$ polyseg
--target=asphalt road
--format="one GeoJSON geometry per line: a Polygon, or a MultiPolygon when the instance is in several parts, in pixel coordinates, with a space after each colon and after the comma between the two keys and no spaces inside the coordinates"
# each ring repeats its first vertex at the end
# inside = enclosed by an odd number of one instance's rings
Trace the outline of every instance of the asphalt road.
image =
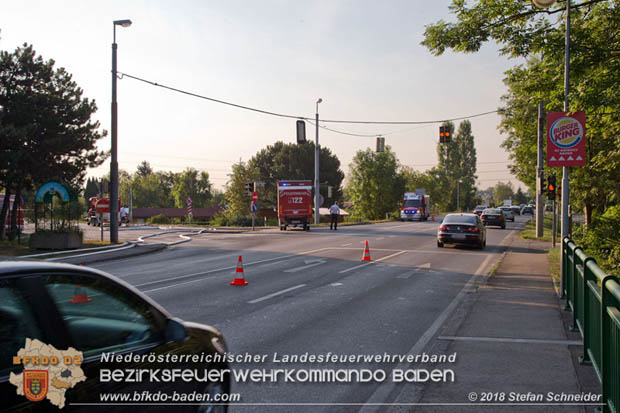
{"type": "MultiPolygon", "coordinates": [[[[342,227],[337,232],[321,227],[310,231],[266,231],[237,234],[205,234],[194,236],[192,241],[157,253],[93,265],[131,283],[160,303],[174,315],[183,319],[212,325],[224,332],[229,352],[239,354],[268,355],[265,363],[249,364],[235,363],[232,368],[382,369],[388,372],[399,363],[276,363],[273,356],[309,354],[364,355],[401,355],[422,353],[425,345],[454,309],[466,286],[470,287],[497,262],[515,228],[530,218],[518,217],[516,223],[509,223],[507,229],[489,228],[485,250],[436,246],[437,222],[402,222],[342,227]],[[244,274],[249,285],[240,287],[231,286],[239,254],[243,257],[244,274]],[[371,263],[361,261],[365,240],[370,246],[371,263]]],[[[389,377],[383,383],[350,383],[234,383],[232,391],[241,393],[243,403],[254,404],[233,406],[232,411],[335,411],[358,411],[364,402],[391,403],[408,386],[394,386],[389,377]],[[306,406],[290,406],[285,403],[310,403],[306,406]]]]}

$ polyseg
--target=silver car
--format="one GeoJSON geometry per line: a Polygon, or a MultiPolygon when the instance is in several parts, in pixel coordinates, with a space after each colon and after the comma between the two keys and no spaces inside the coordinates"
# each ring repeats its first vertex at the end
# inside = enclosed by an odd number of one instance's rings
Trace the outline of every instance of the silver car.
{"type": "Polygon", "coordinates": [[[498,208],[503,212],[505,220],[509,220],[512,222],[514,222],[515,218],[514,217],[514,213],[511,207],[509,206],[502,206],[498,208]]]}

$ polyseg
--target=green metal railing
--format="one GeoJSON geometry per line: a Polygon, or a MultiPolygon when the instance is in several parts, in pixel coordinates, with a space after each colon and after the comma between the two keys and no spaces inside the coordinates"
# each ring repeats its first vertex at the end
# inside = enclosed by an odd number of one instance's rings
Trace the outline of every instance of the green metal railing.
{"type": "Polygon", "coordinates": [[[581,363],[592,364],[602,385],[603,412],[618,412],[620,407],[620,280],[615,276],[606,274],[597,264],[593,258],[586,255],[582,249],[567,237],[562,242],[562,261],[563,265],[562,280],[563,289],[562,296],[566,298],[567,305],[565,309],[573,311],[573,329],[577,330],[582,334],[584,345],[584,354],[580,357],[581,363]]]}

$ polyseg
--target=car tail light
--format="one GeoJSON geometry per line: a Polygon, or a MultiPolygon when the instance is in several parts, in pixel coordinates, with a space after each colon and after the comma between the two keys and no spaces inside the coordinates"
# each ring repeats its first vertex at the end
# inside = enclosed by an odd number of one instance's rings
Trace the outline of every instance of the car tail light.
{"type": "Polygon", "coordinates": [[[486,215],[482,214],[481,217],[481,219],[485,219],[486,217],[486,215]]]}
{"type": "Polygon", "coordinates": [[[480,231],[478,227],[469,227],[468,230],[468,232],[479,233],[480,231]]]}
{"type": "Polygon", "coordinates": [[[447,231],[447,227],[446,225],[442,225],[439,227],[439,231],[447,231]]]}

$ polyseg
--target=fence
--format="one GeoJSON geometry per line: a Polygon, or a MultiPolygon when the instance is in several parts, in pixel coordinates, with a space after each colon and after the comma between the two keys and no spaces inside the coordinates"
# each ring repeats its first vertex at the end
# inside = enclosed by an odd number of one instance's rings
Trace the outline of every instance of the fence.
{"type": "Polygon", "coordinates": [[[562,242],[562,258],[563,270],[562,275],[563,295],[566,299],[568,309],[572,310],[573,318],[573,328],[578,329],[583,338],[584,348],[584,353],[581,357],[582,363],[591,363],[602,385],[602,402],[606,404],[602,411],[607,412],[617,412],[620,407],[620,280],[615,276],[606,274],[597,264],[593,258],[586,255],[582,249],[567,237],[562,242]]]}

